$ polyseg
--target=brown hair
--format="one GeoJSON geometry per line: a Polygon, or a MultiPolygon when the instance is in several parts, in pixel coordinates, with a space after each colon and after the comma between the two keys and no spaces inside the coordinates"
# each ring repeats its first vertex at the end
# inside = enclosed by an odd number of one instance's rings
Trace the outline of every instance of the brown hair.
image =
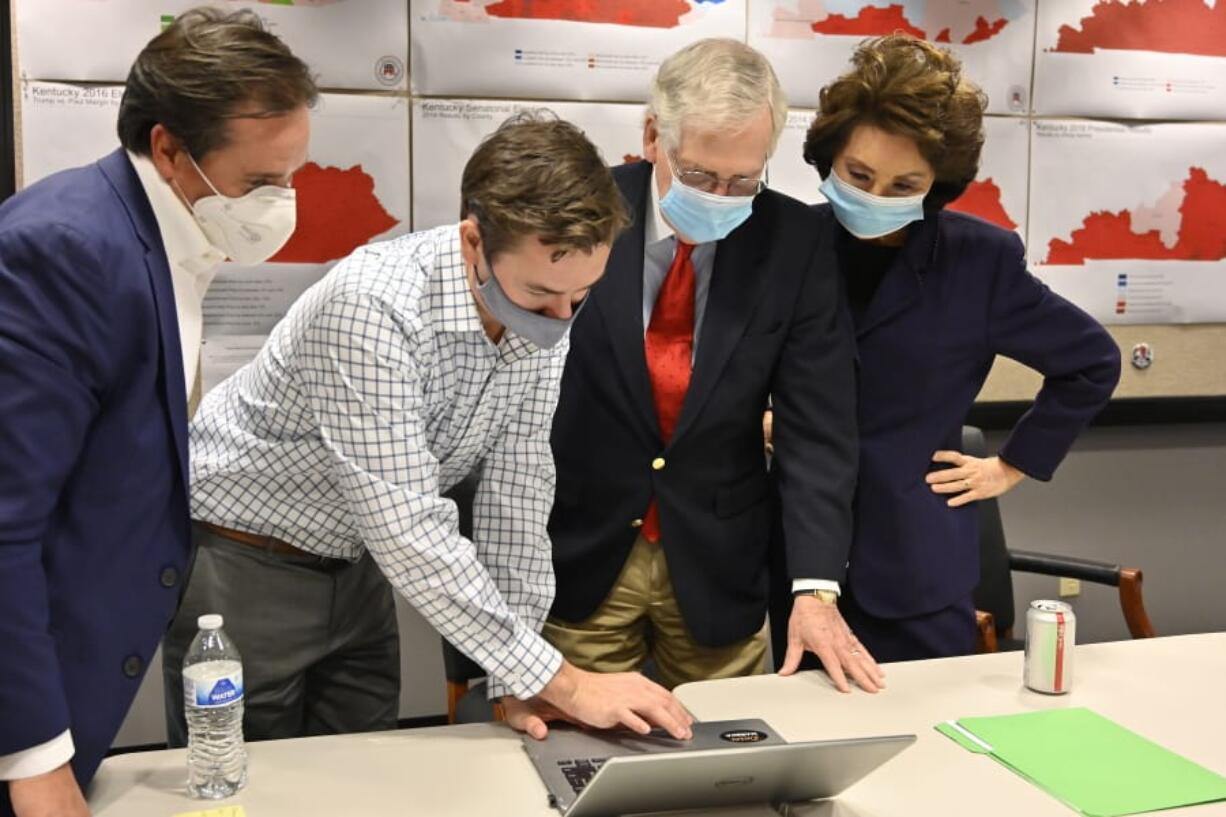
{"type": "Polygon", "coordinates": [[[473,214],[479,224],[485,253],[490,258],[515,246],[521,239],[534,235],[545,245],[556,245],[560,251],[578,250],[589,253],[596,245],[611,244],[630,221],[628,212],[618,189],[599,152],[579,128],[544,110],[521,112],[509,118],[483,140],[464,167],[461,185],[461,219],[473,214]]]}
{"type": "Polygon", "coordinates": [[[293,55],[280,39],[266,30],[258,15],[248,10],[227,12],[211,8],[199,8],[185,12],[148,43],[135,60],[128,76],[118,118],[118,134],[123,147],[140,155],[150,154],[150,131],[159,122],[184,143],[185,148],[197,161],[210,151],[225,146],[227,119],[278,116],[315,102],[319,92],[306,64],[293,55]]]}
{"type": "Polygon", "coordinates": [[[863,42],[853,56],[853,69],[821,89],[818,115],[808,130],[804,148],[804,160],[817,168],[823,179],[829,174],[835,156],[844,148],[853,130],[860,125],[873,125],[895,135],[911,138],[935,172],[935,182],[924,203],[928,209],[939,209],[960,196],[976,175],[984,138],[982,120],[987,98],[976,85],[962,77],[960,60],[946,50],[904,34],[895,34],[863,42]]]}

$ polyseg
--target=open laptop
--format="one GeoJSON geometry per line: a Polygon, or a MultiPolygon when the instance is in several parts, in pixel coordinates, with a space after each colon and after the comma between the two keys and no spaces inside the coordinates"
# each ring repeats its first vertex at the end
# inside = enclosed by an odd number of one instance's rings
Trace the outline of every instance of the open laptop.
{"type": "Polygon", "coordinates": [[[549,737],[541,742],[524,735],[524,746],[549,791],[550,804],[568,817],[605,817],[755,803],[784,804],[833,797],[916,741],[913,735],[788,743],[761,719],[695,722],[692,741],[679,741],[658,730],[645,737],[626,732],[590,732],[563,726],[551,726],[549,737]]]}

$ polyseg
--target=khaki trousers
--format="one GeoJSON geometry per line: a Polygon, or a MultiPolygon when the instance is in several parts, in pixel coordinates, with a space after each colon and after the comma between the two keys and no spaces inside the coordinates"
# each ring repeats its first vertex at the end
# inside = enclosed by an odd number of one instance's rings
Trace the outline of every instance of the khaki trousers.
{"type": "Polygon", "coordinates": [[[668,689],[693,681],[761,674],[766,668],[767,630],[765,626],[751,638],[723,647],[704,647],[694,641],[684,621],[675,597],[663,549],[639,536],[612,591],[595,613],[582,623],[571,623],[550,617],[541,633],[572,663],[585,670],[601,672],[639,671],[649,658],[654,662],[657,680],[668,689]]]}

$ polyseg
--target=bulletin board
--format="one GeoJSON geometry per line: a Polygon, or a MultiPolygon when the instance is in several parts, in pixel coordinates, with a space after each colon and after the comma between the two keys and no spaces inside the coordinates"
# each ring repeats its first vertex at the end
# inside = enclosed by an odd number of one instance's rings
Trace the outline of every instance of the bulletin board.
{"type": "MultiPolygon", "coordinates": [[[[1124,362],[1120,383],[1110,404],[1095,421],[1095,425],[1130,425],[1156,423],[1226,422],[1226,326],[1219,324],[1190,324],[1186,325],[1124,325],[1107,327],[1120,347],[1124,362]],[[1130,360],[1133,348],[1142,342],[1152,350],[1153,362],[1146,370],[1134,367],[1130,360]]],[[[970,423],[989,429],[1009,428],[1022,415],[1041,386],[1041,378],[1036,372],[1008,359],[998,358],[971,414],[970,423]]]]}
{"type": "MultiPolygon", "coordinates": [[[[221,275],[213,290],[245,308],[238,314],[206,304],[206,341],[215,359],[206,369],[219,378],[249,358],[289,300],[359,244],[457,220],[459,171],[479,140],[517,109],[546,107],[581,126],[612,165],[640,156],[643,103],[659,60],[689,42],[712,35],[746,40],[771,58],[794,108],[770,167],[771,186],[805,201],[820,201],[817,175],[799,156],[820,86],[843,70],[855,45],[865,37],[902,30],[948,45],[990,96],[981,174],[954,207],[1014,230],[1026,241],[1033,273],[1107,324],[1121,348],[1126,365],[1115,403],[1147,406],[1138,419],[1168,420],[1180,405],[1199,405],[1198,418],[1226,410],[1226,209],[1205,205],[1226,192],[1226,21],[1226,2],[1139,0],[1126,4],[1076,0],[595,0],[583,3],[506,0],[310,0],[269,2],[217,1],[220,6],[253,8],[317,73],[325,93],[316,112],[312,156],[317,172],[307,200],[343,201],[348,191],[370,191],[348,218],[341,239],[323,246],[304,237],[294,257],[280,258],[246,278],[236,270],[221,275]],[[1147,343],[1153,362],[1146,370],[1130,366],[1132,348],[1147,343]],[[1214,32],[1221,34],[1190,40],[1185,32],[1214,32]]],[[[16,111],[5,113],[5,145],[17,186],[94,159],[115,148],[114,117],[127,68],[140,47],[191,0],[15,0],[11,42],[16,111]]],[[[1010,361],[999,361],[979,399],[984,406],[1023,406],[1039,388],[1039,376],[1010,361]]]]}

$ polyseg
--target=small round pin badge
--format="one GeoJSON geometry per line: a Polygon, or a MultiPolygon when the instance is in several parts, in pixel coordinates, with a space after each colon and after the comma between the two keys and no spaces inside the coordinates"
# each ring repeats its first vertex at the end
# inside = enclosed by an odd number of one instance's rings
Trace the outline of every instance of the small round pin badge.
{"type": "Polygon", "coordinates": [[[1152,365],[1154,354],[1153,349],[1150,344],[1142,342],[1137,344],[1132,348],[1131,361],[1133,366],[1138,369],[1143,370],[1148,368],[1152,365]]]}

